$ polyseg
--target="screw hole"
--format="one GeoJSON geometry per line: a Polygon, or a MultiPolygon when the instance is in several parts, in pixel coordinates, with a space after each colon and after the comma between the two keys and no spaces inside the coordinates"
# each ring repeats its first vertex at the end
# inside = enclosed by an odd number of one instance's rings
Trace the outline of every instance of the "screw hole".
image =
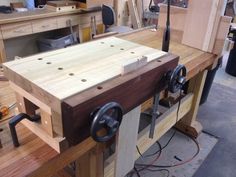
{"type": "Polygon", "coordinates": [[[124,50],[124,48],[122,48],[119,50],[124,50]]]}
{"type": "Polygon", "coordinates": [[[38,58],[38,60],[43,60],[43,58],[38,58]]]}
{"type": "Polygon", "coordinates": [[[88,81],[85,79],[80,80],[83,82],[84,82],[88,81]]]}
{"type": "Polygon", "coordinates": [[[163,62],[161,60],[157,60],[157,62],[163,62]]]}
{"type": "Polygon", "coordinates": [[[47,62],[46,64],[51,64],[51,62],[47,62]]]}
{"type": "Polygon", "coordinates": [[[131,52],[131,54],[135,54],[135,52],[131,52]]]}
{"type": "Polygon", "coordinates": [[[100,90],[104,88],[102,86],[98,86],[97,89],[100,90]]]}
{"type": "Polygon", "coordinates": [[[114,45],[110,45],[110,47],[114,47],[114,45]]]}
{"type": "Polygon", "coordinates": [[[4,131],[2,130],[4,129],[0,128],[0,132],[4,131]]]}
{"type": "Polygon", "coordinates": [[[58,70],[63,70],[63,68],[61,67],[59,67],[58,70]]]}
{"type": "Polygon", "coordinates": [[[69,73],[70,76],[74,76],[74,73],[69,73]]]}
{"type": "Polygon", "coordinates": [[[104,42],[101,42],[101,44],[104,44],[104,42]]]}

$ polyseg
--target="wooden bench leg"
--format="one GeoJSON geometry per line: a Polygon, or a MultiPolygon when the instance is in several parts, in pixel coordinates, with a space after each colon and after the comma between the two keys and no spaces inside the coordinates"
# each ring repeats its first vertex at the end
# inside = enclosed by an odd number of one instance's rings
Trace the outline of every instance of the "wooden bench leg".
{"type": "Polygon", "coordinates": [[[184,132],[194,137],[197,137],[202,130],[202,126],[201,126],[200,122],[197,121],[197,114],[199,107],[199,105],[203,89],[204,86],[207,73],[207,70],[205,70],[196,75],[195,77],[191,79],[189,84],[188,93],[192,92],[194,95],[194,97],[191,109],[187,115],[181,120],[177,123],[176,128],[180,129],[179,130],[184,132]]]}
{"type": "Polygon", "coordinates": [[[116,145],[116,152],[114,177],[122,177],[126,175],[129,171],[133,169],[136,158],[136,148],[138,137],[139,119],[140,121],[141,106],[138,106],[138,107],[129,112],[125,115],[124,114],[123,119],[121,125],[119,129],[119,132],[117,136],[116,145]]]}
{"type": "Polygon", "coordinates": [[[76,177],[104,177],[104,164],[102,148],[97,145],[97,147],[88,152],[81,157],[77,160],[76,161],[76,169],[75,174],[76,172],[76,177]]]}

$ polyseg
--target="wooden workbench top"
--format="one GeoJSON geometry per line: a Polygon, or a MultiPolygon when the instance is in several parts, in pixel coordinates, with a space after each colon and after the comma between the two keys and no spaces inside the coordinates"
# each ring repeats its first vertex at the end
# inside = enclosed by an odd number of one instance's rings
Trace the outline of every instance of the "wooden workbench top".
{"type": "Polygon", "coordinates": [[[89,10],[81,9],[76,9],[71,11],[57,12],[52,11],[47,9],[37,9],[25,12],[15,12],[8,14],[1,14],[0,12],[0,25],[3,24],[5,24],[19,22],[31,20],[41,19],[43,18],[56,17],[64,15],[79,14],[84,14],[86,13],[100,11],[101,8],[94,8],[92,9],[87,9],[89,10]]]}
{"type": "MultiPolygon", "coordinates": [[[[217,61],[217,59],[216,55],[202,51],[198,49],[182,44],[181,43],[183,33],[176,31],[172,30],[171,33],[171,39],[169,52],[174,54],[180,56],[180,58],[179,63],[185,65],[187,69],[188,75],[187,74],[188,79],[192,78],[195,75],[201,71],[202,71],[213,64],[217,61]]],[[[121,35],[119,37],[126,40],[157,49],[161,49],[162,45],[163,31],[160,29],[156,31],[151,29],[145,29],[147,30],[142,30],[135,32],[127,34],[121,35]]]]}
{"type": "MultiPolygon", "coordinates": [[[[21,126],[20,124],[18,128],[19,138],[22,145],[18,148],[14,148],[9,135],[9,130],[0,132],[0,137],[3,143],[3,149],[0,149],[0,176],[13,176],[14,173],[16,177],[21,176],[31,172],[38,168],[40,165],[55,157],[57,153],[27,130],[21,126]]],[[[188,70],[188,78],[191,78],[199,72],[212,65],[216,61],[216,56],[212,54],[206,53],[194,48],[183,45],[179,43],[180,34],[174,31],[171,35],[172,39],[170,44],[170,51],[175,54],[180,56],[180,63],[185,64],[188,70]]],[[[132,33],[120,36],[120,38],[124,39],[144,45],[155,48],[161,48],[162,31],[154,32],[149,29],[132,33]]],[[[0,123],[2,127],[3,125],[7,130],[6,125],[0,123]]],[[[8,86],[6,89],[10,89],[8,86]]],[[[1,96],[0,101],[1,103],[1,96]]]]}

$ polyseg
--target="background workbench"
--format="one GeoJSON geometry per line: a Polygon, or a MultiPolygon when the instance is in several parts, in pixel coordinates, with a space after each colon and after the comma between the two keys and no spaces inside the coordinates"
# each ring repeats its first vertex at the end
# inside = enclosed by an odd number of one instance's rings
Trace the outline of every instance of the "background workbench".
{"type": "MultiPolygon", "coordinates": [[[[43,164],[52,159],[60,158],[64,154],[58,155],[54,150],[44,143],[38,138],[27,130],[21,125],[17,126],[20,141],[22,145],[18,148],[14,148],[11,140],[9,131],[7,127],[7,121],[1,122],[1,126],[4,130],[0,133],[0,137],[2,140],[3,147],[0,151],[0,176],[20,176],[28,174],[37,169],[43,164]]],[[[187,78],[191,80],[200,85],[197,81],[199,80],[204,83],[203,73],[205,69],[213,67],[217,60],[216,55],[210,54],[194,48],[184,45],[180,43],[181,35],[178,31],[173,31],[172,33],[170,45],[170,52],[180,56],[180,63],[185,65],[188,71],[187,78]]],[[[130,34],[121,35],[120,38],[137,43],[151,47],[159,49],[161,48],[162,40],[162,30],[155,31],[148,29],[140,30],[129,33],[130,34]]],[[[84,149],[93,147],[95,142],[89,143],[83,143],[84,149]]],[[[195,113],[198,109],[198,105],[194,105],[191,111],[192,116],[196,116],[195,113]]],[[[195,95],[195,100],[199,97],[198,93],[200,88],[196,86],[197,91],[192,90],[195,95]]],[[[2,89],[10,90],[5,81],[4,83],[1,83],[2,89]]],[[[8,93],[13,97],[12,92],[8,93]]],[[[60,172],[64,175],[65,171],[60,172]]],[[[0,100],[3,98],[0,94],[0,100]]],[[[198,104],[198,101],[194,101],[197,102],[194,104],[198,104]]],[[[92,141],[90,138],[89,142],[92,141]]]]}
{"type": "MultiPolygon", "coordinates": [[[[21,12],[14,12],[11,14],[0,14],[0,63],[6,62],[7,54],[5,46],[5,42],[10,39],[15,39],[19,37],[23,37],[35,34],[54,30],[58,29],[69,28],[68,22],[70,19],[74,30],[79,36],[81,42],[85,41],[90,40],[91,16],[96,18],[97,29],[98,33],[103,33],[103,27],[101,15],[101,8],[96,8],[94,9],[86,10],[76,9],[72,11],[64,12],[56,12],[45,9],[37,9],[33,11],[21,12]]],[[[16,54],[21,57],[22,53],[16,54]]],[[[32,43],[29,45],[33,45],[32,43]]],[[[30,50],[29,48],[26,50],[30,50]]]]}

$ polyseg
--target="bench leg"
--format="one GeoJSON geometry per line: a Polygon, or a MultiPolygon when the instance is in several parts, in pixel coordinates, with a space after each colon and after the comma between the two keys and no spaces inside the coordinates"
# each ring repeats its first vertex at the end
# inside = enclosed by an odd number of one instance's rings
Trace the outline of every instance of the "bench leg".
{"type": "Polygon", "coordinates": [[[202,126],[201,126],[200,122],[197,121],[197,114],[199,107],[199,105],[203,89],[204,86],[207,73],[207,70],[205,70],[196,75],[195,77],[190,80],[189,84],[188,93],[192,92],[194,95],[194,97],[191,109],[187,115],[180,121],[177,123],[176,128],[183,132],[184,132],[194,137],[197,137],[202,130],[202,126]]]}

